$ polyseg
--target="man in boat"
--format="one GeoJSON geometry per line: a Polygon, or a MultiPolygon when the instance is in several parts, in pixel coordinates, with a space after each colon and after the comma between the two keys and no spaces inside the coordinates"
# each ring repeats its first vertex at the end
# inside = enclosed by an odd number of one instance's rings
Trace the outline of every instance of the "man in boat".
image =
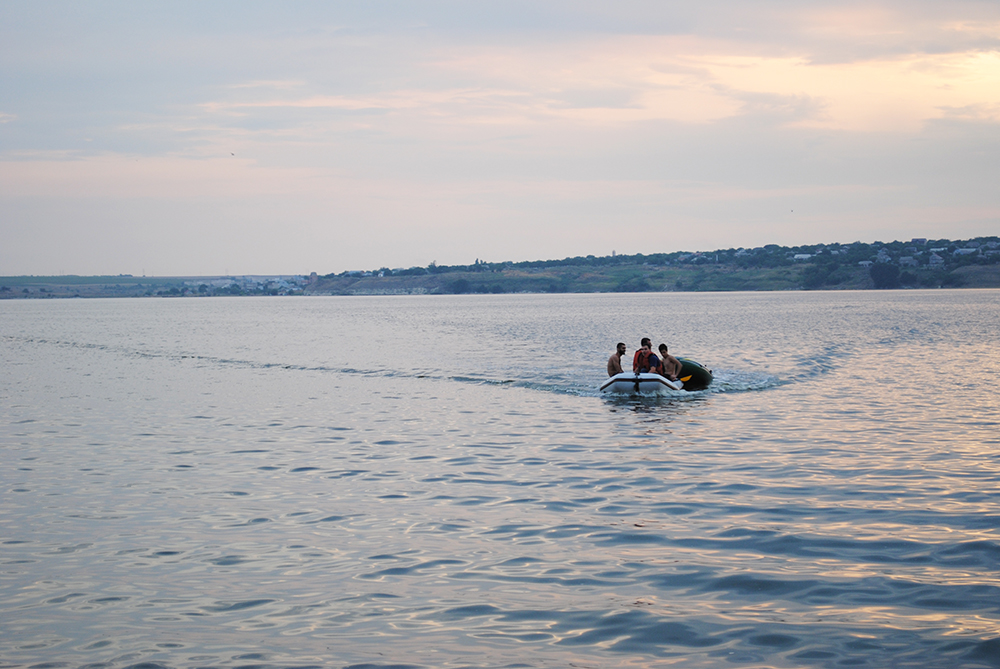
{"type": "Polygon", "coordinates": [[[627,348],[624,343],[619,342],[616,348],[616,352],[611,355],[608,361],[607,368],[609,378],[623,372],[621,364],[621,358],[625,353],[627,348]]]}
{"type": "Polygon", "coordinates": [[[676,381],[682,369],[682,363],[675,357],[668,353],[668,348],[666,344],[661,343],[658,348],[660,353],[661,363],[661,374],[672,381],[676,381]]]}
{"type": "Polygon", "coordinates": [[[652,350],[651,340],[647,337],[641,338],[641,346],[634,355],[633,362],[633,372],[638,373],[647,373],[653,367],[651,357],[659,362],[652,350]]]}

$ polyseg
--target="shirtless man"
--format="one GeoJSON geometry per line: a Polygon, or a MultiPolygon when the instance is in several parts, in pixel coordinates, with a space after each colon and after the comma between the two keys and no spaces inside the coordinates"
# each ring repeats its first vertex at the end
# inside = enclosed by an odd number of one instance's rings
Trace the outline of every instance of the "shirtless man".
{"type": "Polygon", "coordinates": [[[616,348],[616,352],[610,356],[607,366],[608,375],[611,377],[624,372],[621,365],[621,359],[626,351],[626,344],[619,342],[616,348]]]}
{"type": "Polygon", "coordinates": [[[660,352],[662,361],[662,369],[661,373],[667,378],[675,382],[682,369],[682,363],[675,357],[669,354],[667,345],[661,343],[658,348],[660,352]]]}

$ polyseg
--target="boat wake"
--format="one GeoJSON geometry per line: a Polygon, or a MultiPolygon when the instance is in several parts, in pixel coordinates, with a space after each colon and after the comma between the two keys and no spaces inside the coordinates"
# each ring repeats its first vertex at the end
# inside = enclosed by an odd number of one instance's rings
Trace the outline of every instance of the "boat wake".
{"type": "MultiPolygon", "coordinates": [[[[535,391],[587,397],[602,397],[609,398],[619,396],[613,393],[602,393],[598,387],[607,379],[602,377],[568,375],[564,377],[553,375],[547,378],[531,380],[505,379],[463,375],[459,376],[441,377],[454,382],[527,389],[535,391]]],[[[749,392],[766,390],[781,385],[782,381],[772,375],[756,372],[720,369],[714,371],[714,380],[708,388],[696,391],[667,391],[660,397],[676,399],[695,399],[722,393],[749,392]]]]}
{"type": "MultiPolygon", "coordinates": [[[[490,370],[483,374],[455,374],[439,369],[416,369],[412,370],[329,366],[321,364],[298,364],[285,362],[227,358],[186,351],[160,351],[138,347],[120,346],[38,338],[9,336],[3,338],[10,344],[66,348],[92,351],[126,359],[158,359],[180,364],[251,369],[290,373],[303,372],[386,378],[403,378],[493,386],[585,397],[598,397],[605,396],[598,388],[608,377],[595,374],[593,369],[571,368],[556,370],[540,367],[522,371],[522,378],[507,378],[496,375],[496,370],[490,370]]],[[[707,389],[695,391],[668,391],[666,396],[688,399],[723,393],[765,390],[783,384],[777,377],[759,372],[719,369],[714,371],[714,380],[707,389]]]]}

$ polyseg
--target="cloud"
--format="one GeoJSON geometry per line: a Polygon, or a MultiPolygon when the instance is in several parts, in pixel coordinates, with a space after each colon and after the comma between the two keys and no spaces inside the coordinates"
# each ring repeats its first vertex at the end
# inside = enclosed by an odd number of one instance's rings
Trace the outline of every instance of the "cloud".
{"type": "Polygon", "coordinates": [[[950,109],[961,109],[983,121],[1000,121],[994,109],[1000,102],[1000,52],[916,53],[847,62],[815,62],[808,51],[777,56],[756,53],[741,43],[694,37],[626,36],[590,38],[516,45],[453,45],[447,49],[432,49],[419,64],[409,65],[413,78],[426,84],[362,93],[324,93],[313,90],[299,95],[270,95],[269,87],[247,86],[248,96],[232,95],[200,105],[206,112],[250,115],[259,110],[321,110],[406,115],[416,133],[425,124],[533,126],[566,122],[592,125],[627,124],[654,120],[707,124],[746,113],[774,114],[775,122],[811,127],[864,132],[917,132],[927,120],[951,115],[950,109]],[[454,80],[477,81],[476,87],[453,87],[454,80]],[[779,104],[760,104],[765,98],[779,104]]]}
{"type": "Polygon", "coordinates": [[[162,198],[239,197],[267,195],[284,195],[307,192],[313,189],[312,183],[319,178],[331,178],[330,174],[307,168],[279,168],[256,166],[253,161],[234,157],[195,160],[182,156],[147,157],[112,154],[76,156],[64,153],[41,152],[34,154],[21,154],[18,160],[0,161],[0,195],[11,198],[41,198],[53,196],[90,199],[105,198],[162,198]]]}
{"type": "Polygon", "coordinates": [[[945,110],[954,107],[979,110],[979,120],[1000,122],[995,110],[1000,98],[1000,53],[934,55],[920,54],[885,60],[875,60],[838,64],[815,64],[801,58],[748,58],[744,56],[712,58],[706,67],[713,79],[733,91],[782,96],[803,96],[820,102],[822,107],[812,117],[798,120],[797,125],[852,131],[916,132],[929,120],[946,116],[945,110]]]}
{"type": "MultiPolygon", "coordinates": [[[[221,254],[232,252],[225,240],[238,237],[246,271],[288,271],[299,252],[316,269],[465,262],[491,248],[494,260],[640,250],[639,234],[669,249],[784,243],[899,235],[958,235],[996,225],[1000,105],[1000,7],[996,3],[881,0],[874,3],[709,0],[681,5],[650,0],[480,3],[375,1],[368,3],[299,3],[279,11],[268,5],[182,3],[169,9],[119,5],[0,5],[0,88],[6,93],[0,118],[0,230],[57,230],[68,217],[91,232],[64,255],[85,257],[89,237],[108,243],[124,228],[137,241],[177,224],[221,254]],[[275,243],[275,228],[295,230],[275,243]]],[[[6,250],[29,272],[45,261],[45,242],[6,250]]],[[[179,243],[168,261],[197,272],[179,243]]]]}

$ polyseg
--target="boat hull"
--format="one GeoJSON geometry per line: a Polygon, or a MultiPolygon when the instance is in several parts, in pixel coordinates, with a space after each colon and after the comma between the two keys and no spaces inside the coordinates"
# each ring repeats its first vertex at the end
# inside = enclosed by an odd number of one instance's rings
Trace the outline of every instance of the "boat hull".
{"type": "Polygon", "coordinates": [[[682,365],[679,381],[671,381],[658,374],[625,372],[609,378],[604,383],[600,388],[601,392],[606,393],[647,395],[670,394],[681,390],[690,391],[697,391],[706,389],[713,382],[713,376],[711,371],[695,361],[684,358],[678,358],[682,365]]]}
{"type": "Polygon", "coordinates": [[[605,393],[632,394],[648,395],[665,394],[681,390],[683,384],[671,381],[658,374],[648,373],[637,374],[630,372],[624,372],[609,378],[599,389],[605,393]]]}

